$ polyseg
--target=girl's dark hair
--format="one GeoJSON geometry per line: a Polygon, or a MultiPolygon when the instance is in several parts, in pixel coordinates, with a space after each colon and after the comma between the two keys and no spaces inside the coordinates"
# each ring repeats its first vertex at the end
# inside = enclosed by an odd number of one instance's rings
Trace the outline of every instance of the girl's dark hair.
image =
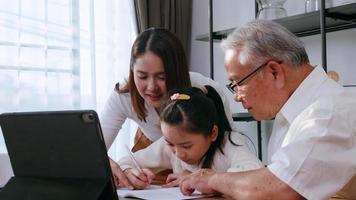
{"type": "Polygon", "coordinates": [[[138,58],[147,52],[153,53],[160,58],[163,63],[167,90],[185,87],[190,87],[191,83],[189,74],[189,70],[184,50],[180,40],[172,33],[165,29],[161,28],[149,28],[139,34],[134,43],[131,50],[131,54],[129,78],[127,83],[121,90],[118,84],[116,84],[116,91],[121,92],[129,92],[131,95],[131,101],[133,106],[133,110],[137,113],[138,118],[143,121],[146,121],[147,111],[144,105],[144,100],[139,93],[134,82],[134,76],[133,72],[135,63],[138,58]]]}
{"type": "Polygon", "coordinates": [[[183,127],[190,132],[200,134],[202,134],[207,137],[211,134],[214,125],[217,125],[218,129],[218,134],[217,138],[210,146],[205,156],[202,167],[205,168],[210,168],[212,164],[215,153],[218,149],[223,153],[224,153],[221,147],[224,141],[225,135],[228,134],[229,141],[233,144],[236,145],[231,139],[230,135],[231,133],[231,127],[225,113],[223,103],[220,96],[214,88],[210,86],[205,86],[208,92],[205,94],[198,88],[194,87],[178,89],[170,91],[169,97],[176,93],[190,95],[190,100],[173,100],[169,99],[162,105],[160,116],[160,120],[170,125],[176,126],[178,125],[183,127]]]}

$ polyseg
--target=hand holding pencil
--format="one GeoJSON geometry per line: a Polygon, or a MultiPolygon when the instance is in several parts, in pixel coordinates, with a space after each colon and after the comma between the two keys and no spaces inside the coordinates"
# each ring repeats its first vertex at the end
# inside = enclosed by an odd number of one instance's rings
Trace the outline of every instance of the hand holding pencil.
{"type": "Polygon", "coordinates": [[[130,182],[127,177],[121,169],[119,165],[113,160],[110,157],[109,159],[110,165],[112,172],[113,177],[115,184],[115,185],[118,189],[120,186],[124,186],[131,189],[135,189],[134,188],[130,182]]]}
{"type": "Polygon", "coordinates": [[[136,160],[133,154],[125,144],[125,146],[127,151],[131,159],[135,166],[135,168],[130,168],[123,171],[135,189],[142,189],[146,187],[151,183],[155,176],[153,172],[152,171],[148,169],[142,168],[138,161],[136,160]]]}

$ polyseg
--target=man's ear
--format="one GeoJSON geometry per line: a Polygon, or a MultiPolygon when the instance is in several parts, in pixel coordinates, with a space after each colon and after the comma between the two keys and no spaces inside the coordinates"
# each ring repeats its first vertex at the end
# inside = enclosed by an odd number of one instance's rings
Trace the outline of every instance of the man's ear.
{"type": "Polygon", "coordinates": [[[274,79],[274,83],[277,88],[279,88],[279,89],[284,87],[286,83],[285,84],[286,78],[286,72],[284,68],[283,63],[279,63],[275,61],[270,61],[267,65],[271,72],[274,79]]]}
{"type": "Polygon", "coordinates": [[[215,141],[217,138],[219,133],[218,130],[218,126],[216,125],[214,125],[212,131],[211,130],[211,135],[210,136],[212,141],[215,141]]]}

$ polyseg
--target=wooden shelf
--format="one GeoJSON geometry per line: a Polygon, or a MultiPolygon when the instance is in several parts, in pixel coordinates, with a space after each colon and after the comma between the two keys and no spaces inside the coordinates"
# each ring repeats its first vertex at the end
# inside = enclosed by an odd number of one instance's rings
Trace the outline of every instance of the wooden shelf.
{"type": "MultiPolygon", "coordinates": [[[[313,35],[320,34],[320,11],[315,11],[292,16],[276,19],[274,21],[282,25],[299,37],[301,37],[313,35]]],[[[330,32],[348,29],[352,28],[356,28],[356,3],[348,4],[329,8],[325,10],[326,14],[326,32],[330,32]]],[[[234,28],[213,32],[213,41],[218,42],[227,37],[228,34],[232,32],[234,28]]],[[[209,41],[209,34],[196,36],[196,40],[203,41],[209,41]]]]}

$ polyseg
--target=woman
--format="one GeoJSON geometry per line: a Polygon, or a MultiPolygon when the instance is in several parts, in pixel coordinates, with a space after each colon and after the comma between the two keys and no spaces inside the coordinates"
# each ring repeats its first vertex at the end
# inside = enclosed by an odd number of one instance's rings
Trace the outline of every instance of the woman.
{"type": "MultiPolygon", "coordinates": [[[[167,30],[159,28],[150,28],[141,33],[135,41],[131,50],[131,56],[129,78],[127,82],[123,84],[116,84],[115,91],[112,93],[107,102],[101,117],[101,124],[107,149],[109,149],[125,120],[129,118],[137,123],[140,129],[148,140],[152,142],[157,140],[163,135],[160,128],[159,109],[162,101],[169,90],[193,86],[201,88],[205,85],[211,85],[218,91],[224,103],[227,116],[231,116],[227,101],[221,87],[214,81],[197,73],[189,73],[189,71],[183,47],[179,39],[167,30]]],[[[115,178],[116,185],[124,185],[130,188],[133,188],[129,181],[115,161],[110,160],[112,171],[115,178]]],[[[232,119],[229,117],[230,124],[232,125],[232,119]]]]}

